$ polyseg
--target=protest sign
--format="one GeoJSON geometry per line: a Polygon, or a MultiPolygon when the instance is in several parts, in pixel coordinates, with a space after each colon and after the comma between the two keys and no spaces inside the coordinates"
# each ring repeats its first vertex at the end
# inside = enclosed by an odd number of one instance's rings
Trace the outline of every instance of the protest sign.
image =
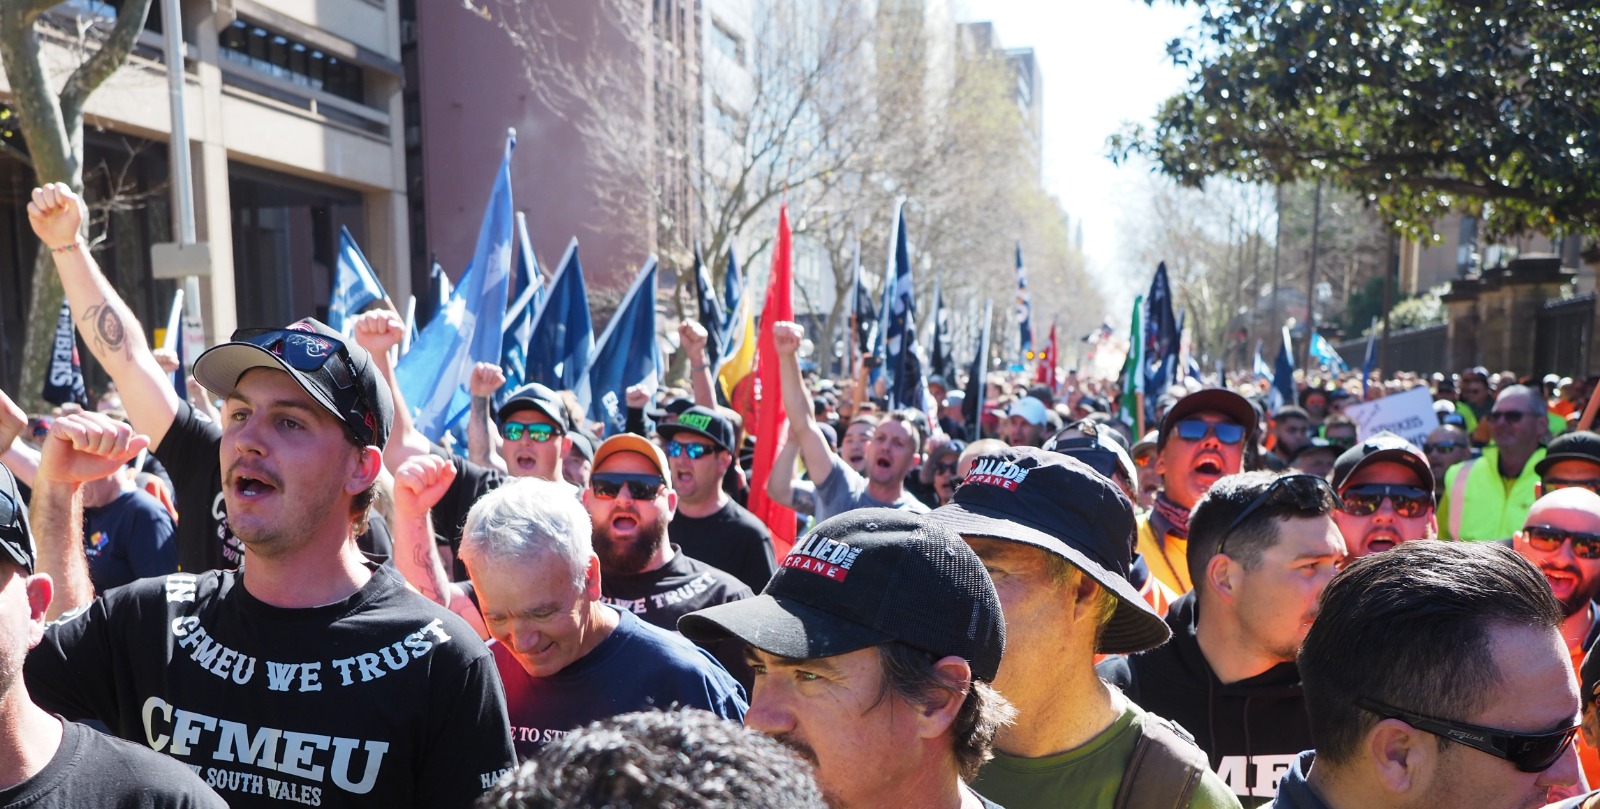
{"type": "Polygon", "coordinates": [[[1363,440],[1378,432],[1386,430],[1397,434],[1419,447],[1423,444],[1428,434],[1439,425],[1438,418],[1433,409],[1433,401],[1427,387],[1417,387],[1401,393],[1346,407],[1344,413],[1358,425],[1358,439],[1363,440]]]}

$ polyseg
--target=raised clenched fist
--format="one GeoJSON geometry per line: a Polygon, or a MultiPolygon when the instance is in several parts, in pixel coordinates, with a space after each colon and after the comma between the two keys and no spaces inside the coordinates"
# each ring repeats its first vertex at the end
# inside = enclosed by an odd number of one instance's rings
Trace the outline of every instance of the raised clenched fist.
{"type": "Polygon", "coordinates": [[[787,321],[780,321],[774,324],[773,330],[775,346],[779,354],[787,355],[797,353],[805,336],[805,328],[799,324],[787,321]]]}
{"type": "Polygon", "coordinates": [[[48,248],[57,248],[73,244],[78,240],[82,225],[86,218],[86,208],[81,197],[63,183],[50,183],[33,190],[27,209],[30,223],[35,234],[48,248]]]}

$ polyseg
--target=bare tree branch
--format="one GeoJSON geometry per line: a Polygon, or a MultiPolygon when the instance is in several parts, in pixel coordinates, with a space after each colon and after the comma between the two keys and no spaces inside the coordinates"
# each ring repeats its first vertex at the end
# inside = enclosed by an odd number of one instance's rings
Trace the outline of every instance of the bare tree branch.
{"type": "MultiPolygon", "coordinates": [[[[95,52],[75,69],[61,90],[60,101],[63,117],[69,120],[81,118],[83,106],[89,95],[124,64],[144,26],[152,0],[128,0],[120,10],[110,33],[95,52]]],[[[169,70],[184,70],[181,56],[168,65],[169,70]]]]}

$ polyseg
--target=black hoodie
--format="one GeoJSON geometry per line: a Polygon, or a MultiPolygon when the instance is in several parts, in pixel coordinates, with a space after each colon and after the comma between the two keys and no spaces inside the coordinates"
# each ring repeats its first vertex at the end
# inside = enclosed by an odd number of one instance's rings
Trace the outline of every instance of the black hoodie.
{"type": "Polygon", "coordinates": [[[1097,667],[1097,673],[1149,712],[1174,721],[1191,733],[1220,777],[1247,806],[1264,804],[1276,794],[1277,785],[1301,751],[1314,748],[1297,665],[1282,663],[1257,676],[1229,684],[1220,683],[1199,647],[1196,633],[1198,606],[1193,591],[1173,601],[1166,620],[1173,630],[1172,641],[1153,650],[1130,656],[1109,658],[1097,667]]]}

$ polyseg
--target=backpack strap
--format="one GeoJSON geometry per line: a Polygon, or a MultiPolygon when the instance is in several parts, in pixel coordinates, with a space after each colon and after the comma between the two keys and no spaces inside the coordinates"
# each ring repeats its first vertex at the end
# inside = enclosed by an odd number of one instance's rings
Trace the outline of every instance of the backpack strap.
{"type": "Polygon", "coordinates": [[[1461,532],[1468,478],[1472,470],[1480,458],[1471,458],[1460,463],[1457,468],[1456,475],[1449,492],[1451,500],[1451,512],[1449,516],[1450,539],[1458,541],[1462,539],[1461,532]]]}
{"type": "Polygon", "coordinates": [[[1138,740],[1113,804],[1114,809],[1183,809],[1187,807],[1204,773],[1209,770],[1209,761],[1188,733],[1170,721],[1147,714],[1138,740]]]}

